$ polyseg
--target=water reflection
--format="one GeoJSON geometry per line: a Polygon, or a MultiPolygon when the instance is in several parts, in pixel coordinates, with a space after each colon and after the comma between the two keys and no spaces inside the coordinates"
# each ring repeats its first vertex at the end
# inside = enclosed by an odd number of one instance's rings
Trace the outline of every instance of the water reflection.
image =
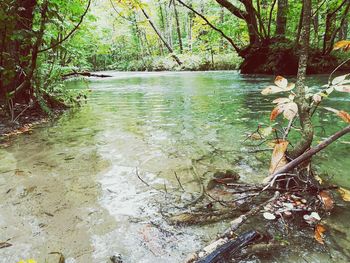
{"type": "MultiPolygon", "coordinates": [[[[32,177],[19,182],[24,184],[47,177],[63,183],[62,188],[70,211],[79,209],[79,213],[63,219],[68,221],[75,216],[82,218],[79,225],[89,235],[84,237],[92,247],[92,252],[84,254],[83,259],[76,257],[77,251],[67,238],[73,252],[65,252],[77,258],[77,262],[102,262],[116,252],[121,253],[126,262],[180,262],[190,252],[199,247],[225,227],[225,222],[205,227],[178,228],[165,223],[159,212],[160,207],[167,202],[166,192],[178,191],[178,183],[174,175],[175,171],[186,190],[194,194],[200,190],[191,171],[194,163],[200,174],[226,169],[235,169],[241,174],[242,180],[249,182],[260,182],[267,174],[269,153],[250,154],[248,147],[242,144],[245,132],[254,131],[258,124],[270,125],[269,114],[273,97],[264,97],[260,95],[261,88],[272,83],[272,78],[263,76],[243,76],[235,72],[186,72],[168,73],[114,73],[112,78],[91,80],[88,87],[93,89],[86,105],[63,116],[59,121],[36,130],[32,135],[19,137],[10,148],[1,151],[0,171],[5,179],[0,181],[3,192],[7,191],[9,184],[15,185],[19,183],[13,176],[15,169],[31,172],[32,177]],[[139,174],[149,187],[137,177],[136,168],[139,174]]],[[[350,188],[349,165],[349,136],[342,139],[317,157],[317,163],[321,171],[332,176],[334,182],[350,188]]],[[[316,129],[319,140],[344,126],[340,119],[322,110],[315,117],[316,129]]],[[[329,106],[350,111],[349,94],[337,94],[325,103],[329,106]]],[[[346,216],[340,213],[337,219],[338,227],[343,234],[342,246],[349,246],[346,216]]],[[[45,237],[40,242],[33,238],[25,240],[31,243],[38,256],[44,255],[48,248],[43,244],[45,237]]],[[[309,87],[316,88],[323,79],[318,77],[309,79],[309,87]]],[[[77,89],[87,84],[73,81],[68,85],[77,89]]],[[[2,250],[0,254],[5,258],[11,256],[2,250]]],[[[328,262],[320,255],[317,262],[328,262]]],[[[10,206],[10,202],[2,202],[3,207],[10,206]]],[[[31,255],[29,249],[22,256],[31,255]]],[[[303,254],[311,256],[306,248],[303,254]]],[[[47,236],[59,234],[48,232],[47,236]]],[[[0,234],[5,234],[2,227],[0,234]]]]}

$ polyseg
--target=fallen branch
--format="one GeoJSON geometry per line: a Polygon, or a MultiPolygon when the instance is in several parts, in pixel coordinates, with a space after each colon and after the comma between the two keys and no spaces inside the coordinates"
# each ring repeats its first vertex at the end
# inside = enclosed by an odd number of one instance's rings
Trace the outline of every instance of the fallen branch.
{"type": "Polygon", "coordinates": [[[275,179],[274,178],[295,168],[306,160],[310,158],[317,153],[341,137],[345,135],[350,132],[350,125],[348,125],[348,126],[341,130],[337,132],[316,146],[303,153],[303,154],[293,160],[271,175],[269,179],[268,183],[266,187],[271,186],[271,182],[275,179]]]}
{"type": "Polygon", "coordinates": [[[73,72],[66,74],[63,75],[62,78],[65,79],[72,76],[77,76],[79,75],[89,77],[102,77],[100,78],[112,77],[111,75],[99,74],[92,73],[88,72],[79,72],[73,71],[73,72]]]}
{"type": "Polygon", "coordinates": [[[272,202],[277,199],[280,195],[281,194],[277,191],[276,191],[273,197],[266,201],[260,204],[249,211],[247,213],[240,216],[234,220],[230,222],[230,227],[224,231],[224,232],[221,236],[221,238],[228,237],[232,237],[233,232],[237,230],[241,225],[254,215],[260,211],[262,207],[266,206],[267,204],[272,202]]]}
{"type": "Polygon", "coordinates": [[[4,242],[0,242],[0,249],[5,248],[12,246],[12,244],[7,242],[11,239],[9,239],[4,242]]]}
{"type": "Polygon", "coordinates": [[[263,236],[255,230],[251,230],[242,234],[235,239],[229,239],[231,240],[224,239],[220,239],[206,247],[201,251],[195,254],[191,255],[191,257],[185,261],[188,263],[191,262],[203,263],[226,262],[228,262],[231,257],[238,252],[243,248],[254,242],[263,236]]]}

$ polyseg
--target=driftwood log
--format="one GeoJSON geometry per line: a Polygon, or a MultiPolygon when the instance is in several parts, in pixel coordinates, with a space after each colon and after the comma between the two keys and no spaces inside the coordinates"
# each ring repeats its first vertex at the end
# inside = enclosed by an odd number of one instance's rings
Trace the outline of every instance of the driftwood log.
{"type": "Polygon", "coordinates": [[[241,249],[256,241],[261,239],[264,236],[255,230],[251,230],[240,235],[234,239],[220,239],[210,245],[206,247],[198,254],[194,255],[186,261],[187,263],[191,262],[202,263],[210,263],[227,262],[236,254],[241,251],[241,249]]]}
{"type": "Polygon", "coordinates": [[[98,74],[87,72],[79,72],[73,71],[73,72],[62,75],[62,78],[65,79],[69,78],[70,77],[75,77],[81,75],[79,76],[94,77],[101,77],[99,78],[113,77],[110,75],[102,74],[98,74]]]}

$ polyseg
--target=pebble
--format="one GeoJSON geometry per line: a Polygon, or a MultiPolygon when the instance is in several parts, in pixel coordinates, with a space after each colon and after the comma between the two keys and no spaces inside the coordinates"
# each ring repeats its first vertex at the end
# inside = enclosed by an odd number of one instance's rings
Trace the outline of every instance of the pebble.
{"type": "Polygon", "coordinates": [[[288,217],[292,215],[292,212],[290,211],[284,211],[284,213],[283,214],[288,217]]]}

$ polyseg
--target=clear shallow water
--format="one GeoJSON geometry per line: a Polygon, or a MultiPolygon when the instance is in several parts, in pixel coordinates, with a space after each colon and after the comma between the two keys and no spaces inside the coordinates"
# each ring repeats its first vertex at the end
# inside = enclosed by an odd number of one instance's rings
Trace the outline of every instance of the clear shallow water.
{"type": "MultiPolygon", "coordinates": [[[[0,190],[5,193],[8,188],[15,189],[9,193],[14,200],[35,181],[40,191],[47,186],[39,179],[46,178],[54,185],[63,182],[62,189],[57,185],[56,192],[49,187],[46,198],[57,199],[64,198],[67,207],[61,210],[69,213],[56,220],[66,220],[81,231],[76,233],[76,239],[86,243],[86,251],[80,251],[75,241],[65,237],[63,244],[56,248],[57,242],[47,243],[47,239],[59,233],[47,228],[35,229],[43,220],[35,209],[24,212],[27,217],[14,225],[27,225],[31,230],[16,241],[22,242],[22,251],[16,250],[16,246],[0,251],[0,262],[12,262],[20,258],[30,257],[45,258],[45,253],[59,249],[74,262],[105,262],[108,257],[118,252],[122,254],[125,262],[180,262],[186,255],[214,237],[216,233],[226,227],[225,222],[212,226],[179,228],[166,224],[159,212],[161,206],[168,204],[167,193],[180,192],[174,173],[178,175],[186,191],[196,194],[200,189],[191,170],[194,165],[200,174],[226,169],[236,169],[244,182],[259,182],[266,176],[269,163],[269,155],[265,152],[254,154],[249,153],[251,148],[242,143],[246,132],[253,132],[259,124],[269,124],[272,97],[259,94],[262,88],[272,83],[272,77],[240,75],[236,72],[161,72],[157,73],[113,73],[114,78],[89,80],[88,86],[92,90],[87,103],[80,108],[66,114],[55,123],[41,127],[31,134],[17,137],[11,147],[1,150],[0,179],[0,190]],[[23,177],[14,176],[17,170],[25,173],[23,177]],[[150,187],[137,178],[136,170],[139,175],[150,187]],[[72,219],[78,216],[82,220],[77,222],[72,219]],[[31,237],[30,232],[39,233],[31,237]]],[[[330,147],[318,157],[317,164],[321,171],[332,177],[332,181],[350,189],[349,135],[330,147]]],[[[345,126],[337,117],[321,110],[315,119],[320,139],[345,126]]],[[[346,213],[338,212],[330,221],[341,234],[341,246],[346,249],[349,245],[348,218],[346,213]]],[[[349,94],[337,94],[325,104],[350,112],[349,94]]],[[[10,222],[6,217],[15,217],[23,207],[20,203],[13,211],[4,213],[0,231],[1,236],[12,237],[14,233],[4,227],[10,222]]],[[[330,262],[326,252],[310,253],[306,247],[301,253],[308,262],[330,262]]],[[[34,207],[46,210],[53,204],[48,201],[46,206],[40,200],[36,201],[28,195],[28,199],[23,198],[34,207]]],[[[290,253],[290,262],[306,262],[299,257],[300,247],[290,253]]],[[[309,79],[309,87],[325,82],[319,77],[309,79]]],[[[87,83],[72,81],[67,85],[72,88],[80,88],[87,83]]],[[[0,206],[6,211],[14,201],[1,201],[0,206]]],[[[288,262],[285,257],[278,259],[269,258],[267,262],[288,262]]],[[[345,258],[337,255],[336,249],[332,249],[336,263],[345,258]]],[[[172,205],[181,205],[185,196],[172,205]]],[[[65,206],[58,201],[58,206],[65,206]]]]}

